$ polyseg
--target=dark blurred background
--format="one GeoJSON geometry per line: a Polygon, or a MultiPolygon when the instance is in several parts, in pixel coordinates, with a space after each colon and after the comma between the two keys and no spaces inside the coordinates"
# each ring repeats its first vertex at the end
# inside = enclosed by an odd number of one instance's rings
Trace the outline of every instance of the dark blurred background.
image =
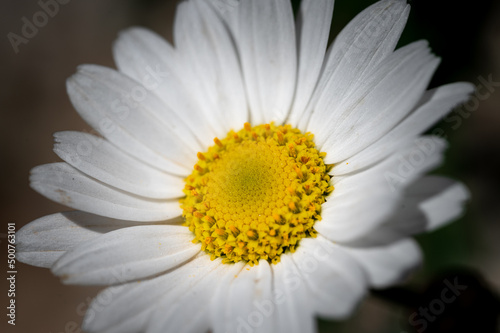
{"type": "MultiPolygon", "coordinates": [[[[445,164],[436,172],[462,180],[470,189],[472,197],[466,214],[456,222],[431,234],[418,236],[426,257],[425,265],[400,288],[376,292],[365,300],[353,317],[346,321],[336,323],[319,320],[320,332],[386,332],[390,333],[415,332],[493,332],[499,330],[496,321],[498,313],[497,296],[500,292],[500,150],[500,86],[484,87],[484,81],[500,82],[500,1],[488,0],[414,0],[409,22],[401,40],[401,46],[419,39],[427,39],[434,52],[443,60],[430,86],[435,86],[456,81],[469,81],[477,86],[483,85],[481,92],[486,96],[478,104],[456,110],[454,115],[435,127],[443,130],[450,143],[445,164]],[[424,330],[422,324],[409,325],[409,317],[421,306],[426,307],[439,296],[445,280],[453,281],[457,276],[470,287],[466,295],[447,309],[424,330]]],[[[15,52],[7,36],[11,32],[20,35],[24,16],[29,20],[42,9],[36,0],[2,0],[0,4],[0,32],[3,36],[0,45],[0,166],[1,183],[0,202],[0,237],[7,232],[7,222],[15,222],[17,229],[39,217],[68,209],[38,195],[28,185],[28,171],[36,165],[58,161],[52,150],[52,133],[63,130],[90,130],[73,109],[65,92],[65,81],[79,64],[92,63],[114,67],[110,46],[119,31],[133,25],[143,25],[171,40],[176,1],[146,0],[66,0],[57,13],[15,52]]],[[[47,270],[18,263],[16,295],[17,313],[16,327],[7,325],[5,314],[1,314],[0,331],[15,332],[78,333],[85,308],[99,289],[63,285],[47,270]]],[[[332,29],[333,37],[360,11],[375,1],[369,0],[337,0],[332,29]]],[[[0,286],[0,307],[6,311],[8,285],[3,277],[0,286]]],[[[0,239],[2,276],[6,275],[6,238],[0,239]]]]}

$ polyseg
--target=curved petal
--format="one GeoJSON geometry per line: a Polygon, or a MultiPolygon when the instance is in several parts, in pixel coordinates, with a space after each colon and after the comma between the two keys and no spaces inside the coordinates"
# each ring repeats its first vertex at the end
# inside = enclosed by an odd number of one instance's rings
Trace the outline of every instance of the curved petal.
{"type": "Polygon", "coordinates": [[[224,136],[231,129],[238,131],[249,119],[244,86],[235,46],[224,23],[211,6],[205,1],[194,0],[189,2],[181,3],[178,7],[176,16],[174,34],[176,47],[185,65],[185,68],[189,68],[192,76],[190,88],[197,91],[196,95],[201,97],[200,102],[210,107],[211,111],[208,121],[213,123],[214,128],[221,128],[217,136],[224,136]]]}
{"type": "Polygon", "coordinates": [[[51,269],[53,273],[62,278],[63,282],[69,284],[100,285],[112,285],[146,278],[167,271],[172,268],[182,264],[200,252],[200,246],[191,242],[193,238],[192,234],[187,227],[168,225],[144,225],[121,229],[107,233],[91,241],[82,244],[69,251],[58,260],[51,269]]]}
{"type": "MultiPolygon", "coordinates": [[[[113,328],[117,326],[128,327],[125,323],[141,329],[135,331],[144,331],[149,323],[149,319],[157,308],[157,304],[164,296],[171,295],[173,300],[180,294],[186,292],[212,271],[218,268],[221,264],[219,260],[211,261],[209,256],[204,253],[201,253],[192,260],[179,267],[157,277],[148,280],[128,283],[111,287],[106,289],[97,295],[90,305],[84,318],[82,326],[85,332],[114,332],[113,328]]],[[[167,307],[162,309],[167,312],[167,307]]]]}
{"type": "Polygon", "coordinates": [[[310,100],[319,78],[324,59],[329,36],[334,4],[334,0],[302,0],[296,22],[297,37],[298,59],[297,85],[294,100],[288,120],[288,123],[295,127],[299,126],[299,121],[302,117],[310,100]]]}
{"type": "Polygon", "coordinates": [[[352,241],[372,231],[378,226],[388,219],[397,207],[402,199],[402,192],[406,186],[426,172],[435,167],[441,162],[443,150],[446,146],[444,141],[435,137],[422,137],[410,145],[378,164],[359,173],[333,178],[334,190],[322,207],[322,220],[316,223],[314,227],[320,234],[335,242],[345,242],[352,241]]]}
{"type": "Polygon", "coordinates": [[[454,83],[430,90],[425,93],[416,109],[406,118],[389,132],[373,144],[369,146],[357,154],[337,164],[333,168],[331,172],[337,175],[341,175],[362,169],[381,160],[404,145],[429,128],[443,117],[454,107],[468,99],[469,95],[474,90],[474,86],[468,83],[454,83]]]}
{"type": "Polygon", "coordinates": [[[108,68],[93,65],[79,66],[78,72],[68,79],[67,86],[69,96],[75,108],[82,117],[86,121],[108,140],[124,151],[162,170],[183,176],[187,175],[196,161],[196,154],[200,147],[191,133],[189,128],[172,112],[165,112],[164,104],[140,84],[120,73],[108,68]]]}
{"type": "Polygon", "coordinates": [[[132,222],[113,219],[78,211],[72,211],[48,215],[33,221],[22,227],[16,234],[16,257],[19,261],[35,266],[49,268],[66,252],[80,244],[94,239],[105,233],[122,228],[133,226],[139,224],[132,222]]]}
{"type": "Polygon", "coordinates": [[[210,0],[210,1],[219,14],[223,19],[226,24],[230,29],[234,38],[237,39],[239,26],[239,21],[238,8],[240,0],[210,0]]]}
{"type": "Polygon", "coordinates": [[[313,315],[314,310],[312,305],[312,301],[309,296],[306,283],[300,274],[292,258],[291,254],[285,253],[280,256],[281,261],[272,267],[274,275],[274,290],[277,315],[277,332],[284,333],[312,333],[316,331],[316,320],[313,315]]]}
{"type": "Polygon", "coordinates": [[[426,44],[417,42],[397,50],[392,56],[388,57],[374,73],[365,81],[364,85],[347,98],[345,103],[341,102],[335,105],[330,115],[318,120],[321,127],[315,131],[316,142],[327,155],[324,163],[337,163],[355,154],[374,142],[388,132],[408,114],[422,96],[440,60],[430,54],[426,44]]]}
{"type": "Polygon", "coordinates": [[[131,221],[161,221],[180,216],[181,212],[178,201],[161,201],[134,196],[103,184],[81,173],[65,163],[54,163],[36,167],[31,171],[30,184],[32,188],[49,199],[72,208],[107,217],[131,221]]]}
{"type": "Polygon", "coordinates": [[[54,147],[56,154],[69,164],[80,171],[106,184],[136,195],[157,199],[166,199],[179,198],[183,196],[182,190],[184,186],[183,180],[179,177],[162,172],[147,165],[140,161],[133,158],[103,139],[86,133],[66,131],[68,132],[59,132],[54,135],[56,143],[54,147]]]}
{"type": "Polygon", "coordinates": [[[211,317],[213,331],[216,333],[231,332],[236,332],[245,330],[249,331],[253,330],[260,333],[272,333],[276,332],[276,305],[274,301],[272,271],[269,263],[265,260],[260,260],[258,265],[251,267],[247,265],[236,275],[227,275],[224,279],[220,281],[216,292],[211,303],[211,317]]]}
{"type": "MultiPolygon", "coordinates": [[[[421,203],[420,207],[427,219],[426,231],[432,231],[441,227],[457,218],[462,214],[464,209],[463,205],[465,201],[469,199],[470,195],[468,190],[462,183],[454,182],[448,183],[448,188],[435,197],[429,198],[421,203]]],[[[435,183],[439,183],[438,179],[433,177],[432,181],[435,183]]]]}
{"type": "Polygon", "coordinates": [[[412,239],[404,239],[394,243],[382,245],[377,247],[363,248],[348,247],[339,245],[361,265],[367,274],[371,286],[377,288],[383,288],[396,283],[407,277],[408,273],[419,265],[422,259],[422,253],[417,243],[412,239]]]}
{"type": "Polygon", "coordinates": [[[143,332],[144,328],[147,324],[152,313],[155,310],[149,307],[146,311],[142,312],[138,315],[131,318],[126,318],[113,326],[108,328],[104,330],[94,331],[89,331],[85,330],[85,332],[112,333],[132,333],[143,332]]]}
{"type": "MultiPolygon", "coordinates": [[[[226,276],[233,276],[241,270],[243,264],[227,265],[221,264],[215,269],[200,278],[198,282],[189,286],[189,288],[185,288],[186,284],[178,286],[179,290],[164,296],[162,300],[157,304],[157,309],[152,315],[146,330],[147,333],[179,332],[188,333],[206,332],[210,326],[210,306],[223,306],[223,304],[211,304],[216,288],[226,276]]],[[[221,262],[218,258],[216,261],[221,262]]]]}
{"type": "Polygon", "coordinates": [[[246,0],[240,2],[239,11],[239,32],[238,45],[250,109],[252,125],[264,124],[273,121],[280,123],[286,119],[291,105],[295,89],[297,67],[295,30],[290,0],[274,0],[268,1],[246,0]]]}
{"type": "Polygon", "coordinates": [[[381,61],[393,52],[406,23],[410,8],[406,1],[396,0],[386,0],[377,2],[360,13],[341,31],[328,51],[328,55],[308,113],[303,117],[303,121],[306,125],[310,121],[309,129],[313,131],[321,127],[327,114],[332,114],[331,106],[345,99],[363,82],[365,77],[378,66],[381,61]],[[314,111],[312,118],[310,118],[311,111],[314,111]]]}
{"type": "Polygon", "coordinates": [[[199,98],[194,90],[190,89],[190,83],[186,77],[188,69],[184,67],[180,56],[176,50],[160,36],[144,28],[134,27],[121,32],[113,47],[115,61],[119,70],[147,87],[149,92],[157,97],[164,103],[165,107],[179,116],[192,130],[204,148],[217,135],[209,121],[211,109],[205,107],[204,103],[198,103],[199,98]]]}
{"type": "Polygon", "coordinates": [[[319,235],[317,238],[306,238],[300,241],[300,245],[292,256],[300,274],[311,292],[310,298],[315,312],[322,317],[335,319],[344,318],[351,314],[355,307],[366,293],[367,285],[367,279],[366,275],[362,269],[353,258],[340,249],[330,241],[319,235]]]}
{"type": "Polygon", "coordinates": [[[447,178],[438,176],[427,176],[419,179],[408,187],[405,191],[403,200],[398,208],[387,221],[371,232],[360,238],[344,244],[348,246],[361,247],[367,247],[378,246],[401,240],[402,239],[420,233],[433,231],[443,226],[457,218],[463,213],[464,207],[464,203],[469,197],[468,191],[463,184],[457,182],[447,178]]]}

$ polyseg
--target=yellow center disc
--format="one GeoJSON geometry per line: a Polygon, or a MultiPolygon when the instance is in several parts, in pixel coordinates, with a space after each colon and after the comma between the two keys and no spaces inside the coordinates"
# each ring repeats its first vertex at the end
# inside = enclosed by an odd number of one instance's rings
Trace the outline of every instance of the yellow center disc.
{"type": "Polygon", "coordinates": [[[305,237],[315,237],[314,223],[320,219],[321,205],[333,188],[329,183],[328,169],[323,160],[325,154],[318,151],[315,147],[312,134],[304,134],[288,125],[280,126],[269,124],[252,127],[246,122],[244,128],[238,132],[231,131],[224,140],[214,139],[215,145],[209,148],[206,153],[198,153],[198,160],[191,175],[185,179],[185,198],[180,200],[186,225],[195,235],[193,242],[200,242],[203,250],[210,254],[212,259],[222,257],[224,263],[245,261],[254,266],[261,258],[273,263],[279,262],[281,254],[287,250],[294,252],[299,240],[305,237]]]}

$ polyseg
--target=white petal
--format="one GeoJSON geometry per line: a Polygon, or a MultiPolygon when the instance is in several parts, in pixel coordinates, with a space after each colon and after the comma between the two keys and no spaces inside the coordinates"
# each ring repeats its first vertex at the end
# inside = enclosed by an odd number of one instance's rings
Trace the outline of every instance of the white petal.
{"type": "Polygon", "coordinates": [[[224,20],[224,21],[231,30],[234,38],[236,40],[238,35],[239,21],[238,16],[239,18],[238,12],[239,0],[210,0],[213,6],[215,7],[219,14],[224,20]]]}
{"type": "Polygon", "coordinates": [[[281,255],[280,262],[272,266],[274,277],[274,290],[277,313],[277,322],[278,332],[285,333],[312,333],[316,331],[316,320],[314,317],[314,310],[312,306],[312,301],[308,292],[307,286],[300,274],[292,259],[292,255],[287,253],[281,255]]]}
{"type": "MultiPolygon", "coordinates": [[[[155,278],[143,281],[129,283],[108,288],[99,294],[92,302],[85,316],[83,323],[83,330],[91,332],[107,331],[125,322],[141,328],[135,331],[144,331],[149,322],[150,315],[157,309],[158,302],[166,295],[172,295],[172,299],[188,290],[212,271],[220,266],[220,261],[211,261],[209,256],[204,253],[201,253],[192,260],[181,266],[155,278]]],[[[168,306],[175,306],[175,301],[168,306]]],[[[161,310],[167,311],[168,307],[161,310]]]]}
{"type": "MultiPolygon", "coordinates": [[[[164,296],[162,300],[157,304],[157,309],[151,317],[146,332],[151,333],[176,332],[189,333],[206,332],[210,325],[210,318],[209,314],[212,306],[224,306],[221,304],[215,304],[211,303],[214,294],[217,288],[225,277],[232,276],[239,273],[244,264],[229,265],[222,264],[209,273],[201,277],[197,283],[192,285],[188,288],[182,288],[185,286],[178,286],[181,289],[164,296]]],[[[215,262],[222,262],[219,258],[215,262]]]]}
{"type": "Polygon", "coordinates": [[[192,243],[193,235],[187,227],[167,225],[143,225],[112,231],[72,249],[59,259],[51,269],[54,274],[61,277],[64,283],[71,284],[98,285],[106,285],[117,284],[149,277],[166,271],[185,262],[200,252],[200,245],[192,243]]]}
{"type": "Polygon", "coordinates": [[[463,213],[464,207],[464,203],[469,199],[470,195],[468,189],[461,183],[445,177],[439,176],[431,175],[422,178],[410,185],[405,192],[405,200],[406,204],[398,210],[394,217],[387,224],[393,226],[397,224],[401,225],[406,223],[397,222],[398,217],[405,221],[416,223],[411,219],[417,219],[417,214],[412,214],[412,211],[419,211],[418,218],[424,222],[420,230],[414,230],[414,233],[428,231],[433,231],[443,226],[457,218],[463,213]]]}
{"type": "Polygon", "coordinates": [[[224,125],[218,135],[223,136],[231,129],[238,131],[249,119],[248,110],[241,72],[235,47],[226,27],[216,12],[207,2],[197,0],[181,3],[178,7],[176,16],[174,33],[176,47],[185,64],[185,68],[190,68],[192,77],[190,88],[198,90],[196,95],[201,97],[200,102],[210,107],[212,111],[208,120],[212,122],[214,129],[224,125]]]}
{"type": "Polygon", "coordinates": [[[286,119],[291,105],[295,88],[297,67],[295,30],[290,0],[276,0],[268,1],[248,0],[240,2],[239,11],[239,36],[237,40],[247,92],[251,115],[251,120],[254,125],[266,123],[273,121],[280,123],[286,119]]]}
{"type": "Polygon", "coordinates": [[[417,243],[412,239],[406,239],[393,243],[377,247],[359,248],[340,246],[344,249],[362,266],[368,275],[371,286],[377,288],[383,288],[401,281],[407,276],[409,272],[421,263],[422,257],[421,251],[417,243]]]}
{"type": "Polygon", "coordinates": [[[113,47],[114,58],[120,71],[140,82],[154,95],[163,101],[166,109],[176,113],[192,130],[202,144],[210,143],[217,134],[209,123],[211,109],[202,104],[197,103],[199,99],[191,88],[193,82],[189,81],[190,77],[186,77],[186,72],[189,72],[189,68],[185,68],[177,51],[161,37],[147,29],[135,27],[121,32],[113,47]]]}
{"type": "Polygon", "coordinates": [[[333,111],[330,105],[331,114],[318,120],[318,130],[314,132],[317,144],[326,154],[325,163],[337,163],[355,154],[374,142],[386,133],[407,115],[422,96],[437,65],[440,61],[430,54],[425,44],[417,42],[398,50],[391,56],[381,63],[381,67],[363,82],[364,86],[360,87],[344,101],[335,105],[333,111]]]}
{"type": "Polygon", "coordinates": [[[332,170],[333,174],[340,175],[362,169],[381,160],[394,151],[428,129],[446,114],[454,107],[467,100],[468,96],[474,89],[473,85],[466,83],[455,83],[436,88],[425,93],[415,110],[399,124],[375,143],[369,146],[359,153],[344,161],[335,165],[332,170]]]}
{"type": "MultiPolygon", "coordinates": [[[[424,213],[427,219],[426,231],[431,231],[441,227],[446,223],[450,222],[457,218],[462,214],[464,209],[463,204],[470,196],[469,192],[463,184],[455,182],[444,191],[434,197],[428,199],[421,203],[420,207],[424,213]]],[[[437,182],[437,179],[433,179],[434,182],[437,182]]]]}
{"type": "Polygon", "coordinates": [[[105,140],[89,134],[80,132],[59,132],[54,135],[56,143],[53,150],[65,161],[82,172],[106,184],[137,195],[151,198],[162,199],[178,198],[184,196],[182,192],[185,182],[179,177],[161,172],[126,154],[105,140]]]}
{"type": "Polygon", "coordinates": [[[276,305],[274,301],[272,281],[272,272],[269,263],[265,260],[260,260],[258,265],[251,267],[247,265],[236,275],[228,275],[221,280],[214,296],[210,307],[211,311],[212,327],[214,333],[235,332],[246,330],[248,331],[253,330],[260,333],[272,333],[276,332],[276,305]]]}
{"type": "Polygon", "coordinates": [[[332,241],[341,242],[351,241],[368,233],[388,219],[397,207],[402,198],[401,194],[405,187],[424,173],[437,166],[442,161],[442,153],[446,145],[444,141],[436,137],[422,137],[403,150],[371,168],[356,174],[333,178],[334,190],[322,207],[322,220],[315,224],[315,229],[324,236],[332,241]]]}
{"type": "Polygon", "coordinates": [[[405,190],[404,197],[399,207],[387,221],[373,231],[361,238],[347,244],[352,246],[361,247],[377,246],[397,241],[407,237],[427,231],[432,231],[456,219],[463,211],[464,202],[468,199],[469,194],[464,185],[447,178],[438,176],[427,176],[419,179],[412,184],[405,190]]]}
{"type": "Polygon", "coordinates": [[[162,221],[182,215],[178,200],[166,201],[148,199],[131,195],[103,184],[81,173],[65,163],[54,163],[35,167],[31,172],[30,180],[32,188],[41,194],[52,200],[72,208],[107,217],[132,221],[162,221]]]}
{"type": "Polygon", "coordinates": [[[16,252],[17,260],[35,266],[49,268],[67,251],[84,242],[92,240],[104,233],[126,227],[136,225],[136,223],[112,219],[78,211],[58,213],[40,218],[31,222],[20,229],[16,234],[16,252]]]}
{"type": "MultiPolygon", "coordinates": [[[[331,114],[331,105],[338,103],[347,97],[359,84],[368,73],[378,66],[381,61],[393,51],[406,23],[410,8],[405,1],[393,0],[380,1],[369,7],[356,16],[341,32],[336,38],[328,53],[328,57],[315,93],[310,110],[315,112],[310,125],[311,129],[319,128],[324,120],[326,114],[331,114]]],[[[307,113],[303,120],[306,124],[309,119],[307,113]]]]}
{"type": "Polygon", "coordinates": [[[365,293],[367,285],[367,280],[364,272],[360,266],[347,254],[331,242],[319,235],[317,238],[307,238],[300,241],[300,243],[292,257],[295,262],[299,272],[311,292],[310,298],[315,312],[322,317],[339,319],[344,318],[351,314],[353,310],[365,293]]]}
{"type": "Polygon", "coordinates": [[[297,127],[305,109],[311,98],[313,91],[316,86],[323,63],[327,46],[334,4],[334,0],[302,0],[296,22],[298,54],[298,69],[297,84],[294,102],[290,113],[288,122],[293,126],[297,127]]]}
{"type": "Polygon", "coordinates": [[[142,312],[136,316],[126,318],[113,326],[108,328],[104,330],[94,331],[89,331],[87,332],[110,333],[132,333],[143,332],[144,326],[145,328],[149,320],[154,309],[148,308],[146,311],[142,312]]]}
{"type": "Polygon", "coordinates": [[[146,162],[163,170],[183,176],[187,175],[196,161],[196,153],[200,148],[189,128],[172,112],[165,112],[165,105],[139,83],[114,70],[94,65],[80,66],[78,72],[68,79],[67,86],[70,98],[75,108],[84,119],[107,139],[124,151],[146,162]]]}

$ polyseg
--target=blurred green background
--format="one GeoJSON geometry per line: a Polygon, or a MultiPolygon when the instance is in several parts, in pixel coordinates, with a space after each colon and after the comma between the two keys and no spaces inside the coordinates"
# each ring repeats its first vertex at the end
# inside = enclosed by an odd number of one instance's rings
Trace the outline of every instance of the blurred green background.
{"type": "MultiPolygon", "coordinates": [[[[20,44],[18,53],[14,52],[7,38],[9,32],[20,33],[23,16],[29,17],[41,9],[35,0],[2,0],[0,7],[0,25],[3,38],[0,47],[1,86],[0,93],[0,163],[2,182],[0,195],[1,233],[6,233],[6,222],[15,222],[18,229],[33,219],[67,209],[44,198],[30,189],[28,183],[29,170],[36,165],[58,161],[52,150],[52,133],[63,130],[90,130],[73,109],[65,92],[65,81],[81,63],[93,63],[113,67],[111,46],[119,31],[133,25],[143,25],[171,40],[176,1],[146,0],[71,0],[26,44],[20,44]]],[[[423,293],[432,281],[439,281],[442,272],[459,267],[467,267],[484,279],[486,288],[496,295],[500,290],[500,194],[500,92],[493,91],[474,110],[460,115],[461,123],[444,121],[435,127],[443,130],[450,143],[445,162],[436,172],[461,180],[469,187],[472,197],[465,215],[454,223],[433,233],[417,237],[425,253],[424,267],[411,277],[403,287],[407,290],[423,293]]],[[[494,81],[500,81],[500,2],[491,0],[454,1],[415,0],[412,5],[409,22],[400,41],[401,46],[420,39],[428,40],[433,51],[443,60],[431,83],[431,87],[456,81],[469,81],[476,85],[491,75],[494,81]]],[[[99,288],[64,286],[46,270],[19,264],[17,287],[18,320],[15,328],[6,325],[4,319],[0,324],[11,332],[78,332],[85,308],[99,288]]],[[[367,297],[352,318],[338,323],[319,320],[320,332],[384,332],[391,333],[416,332],[407,322],[411,311],[386,294],[367,297]]],[[[375,2],[368,0],[337,0],[331,33],[333,38],[360,10],[375,2]]],[[[0,259],[4,268],[6,249],[2,241],[0,259]]],[[[1,295],[9,288],[2,278],[1,295]]],[[[1,296],[1,307],[7,306],[6,297],[1,296]]]]}

